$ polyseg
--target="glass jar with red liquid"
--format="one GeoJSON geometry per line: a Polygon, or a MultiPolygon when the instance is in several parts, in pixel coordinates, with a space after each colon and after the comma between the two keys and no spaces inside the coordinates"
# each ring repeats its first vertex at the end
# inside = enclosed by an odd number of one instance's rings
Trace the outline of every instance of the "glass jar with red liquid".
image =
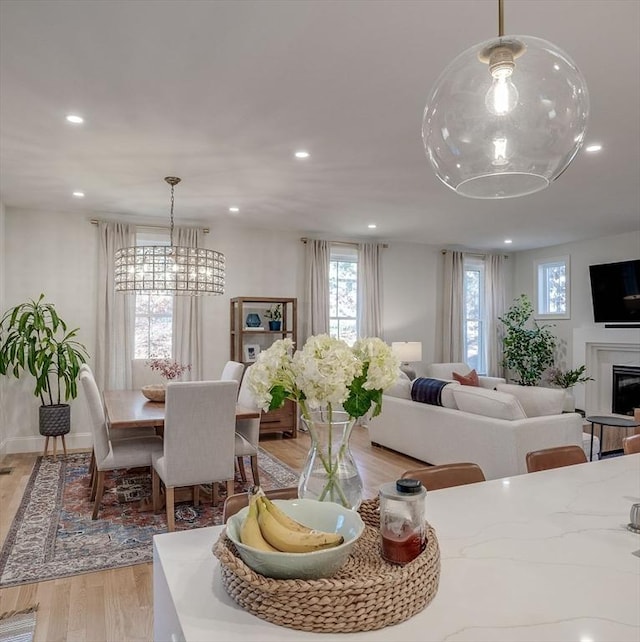
{"type": "Polygon", "coordinates": [[[419,480],[409,479],[399,479],[399,480],[382,485],[379,492],[380,512],[380,528],[382,557],[390,563],[403,565],[415,559],[424,549],[426,545],[425,504],[426,491],[419,480]]]}

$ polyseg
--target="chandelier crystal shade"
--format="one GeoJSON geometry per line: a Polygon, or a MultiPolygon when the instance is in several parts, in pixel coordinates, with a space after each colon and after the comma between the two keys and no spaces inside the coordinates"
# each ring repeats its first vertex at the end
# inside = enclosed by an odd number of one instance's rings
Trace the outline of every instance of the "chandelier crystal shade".
{"type": "Polygon", "coordinates": [[[454,59],[444,70],[432,89],[424,113],[422,135],[426,153],[439,180],[458,193],[471,198],[498,199],[527,195],[544,189],[564,172],[584,142],[589,110],[589,98],[585,80],[571,58],[558,47],[542,39],[530,36],[503,36],[502,0],[499,0],[499,36],[473,46],[454,59]]]}
{"type": "Polygon", "coordinates": [[[166,177],[165,181],[171,185],[171,210],[170,245],[157,245],[126,247],[116,250],[114,272],[116,291],[155,294],[181,295],[224,294],[225,276],[225,259],[222,253],[204,248],[173,245],[173,231],[174,187],[182,179],[175,177],[166,177]]]}

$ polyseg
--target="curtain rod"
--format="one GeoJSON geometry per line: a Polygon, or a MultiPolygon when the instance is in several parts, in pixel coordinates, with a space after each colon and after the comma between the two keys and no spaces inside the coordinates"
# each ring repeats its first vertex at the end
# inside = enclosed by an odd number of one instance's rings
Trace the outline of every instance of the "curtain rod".
{"type": "MultiPolygon", "coordinates": [[[[135,224],[136,226],[151,229],[159,229],[166,230],[170,229],[169,226],[155,225],[139,224],[135,224]]],[[[99,219],[90,219],[90,223],[97,226],[99,222],[104,222],[99,219]]],[[[208,234],[211,230],[207,227],[202,228],[203,233],[208,234]]]]}
{"type": "MultiPolygon", "coordinates": [[[[327,241],[334,245],[340,245],[347,246],[356,247],[360,244],[357,242],[335,241],[327,241]]],[[[306,244],[308,240],[313,240],[306,237],[301,237],[300,240],[302,243],[306,244]]],[[[382,247],[386,249],[390,246],[383,242],[382,247]]]]}
{"type": "MultiPolygon", "coordinates": [[[[475,253],[471,252],[461,251],[461,253],[469,256],[484,257],[488,255],[486,254],[491,254],[491,252],[483,253],[475,253]]],[[[446,254],[447,252],[458,251],[456,250],[444,250],[444,249],[440,251],[442,255],[446,254]]],[[[506,259],[510,258],[509,257],[509,255],[505,254],[502,256],[506,259]]]]}

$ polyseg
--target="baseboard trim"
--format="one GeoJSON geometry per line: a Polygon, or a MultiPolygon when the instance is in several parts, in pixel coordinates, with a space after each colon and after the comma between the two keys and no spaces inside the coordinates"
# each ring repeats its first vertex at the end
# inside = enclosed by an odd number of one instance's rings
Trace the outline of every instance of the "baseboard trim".
{"type": "MultiPolygon", "coordinates": [[[[39,435],[35,436],[7,438],[0,447],[0,454],[6,455],[10,454],[27,453],[43,453],[45,442],[45,437],[39,435]]],[[[91,449],[93,442],[91,433],[70,433],[65,436],[66,445],[68,449],[91,449]]],[[[61,444],[57,450],[61,451],[61,444]]]]}

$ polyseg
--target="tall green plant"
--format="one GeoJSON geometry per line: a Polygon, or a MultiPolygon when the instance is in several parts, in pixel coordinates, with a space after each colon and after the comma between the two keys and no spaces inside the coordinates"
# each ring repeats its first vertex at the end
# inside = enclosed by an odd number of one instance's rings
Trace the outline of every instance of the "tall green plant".
{"type": "Polygon", "coordinates": [[[6,312],[0,321],[0,374],[5,375],[11,372],[17,379],[27,371],[36,379],[34,395],[40,399],[43,406],[60,404],[64,394],[64,401],[75,398],[78,392],[77,383],[80,365],[86,362],[88,355],[85,347],[74,339],[79,329],[67,330],[67,325],[58,315],[53,304],[45,302],[43,293],[37,301],[31,300],[14,307],[6,312]]]}
{"type": "Polygon", "coordinates": [[[531,301],[524,293],[520,296],[504,315],[498,319],[505,325],[505,335],[503,341],[503,366],[518,375],[517,383],[526,386],[536,385],[540,380],[545,369],[554,363],[554,354],[556,339],[549,329],[553,325],[540,325],[532,319],[533,309],[531,301]]]}

